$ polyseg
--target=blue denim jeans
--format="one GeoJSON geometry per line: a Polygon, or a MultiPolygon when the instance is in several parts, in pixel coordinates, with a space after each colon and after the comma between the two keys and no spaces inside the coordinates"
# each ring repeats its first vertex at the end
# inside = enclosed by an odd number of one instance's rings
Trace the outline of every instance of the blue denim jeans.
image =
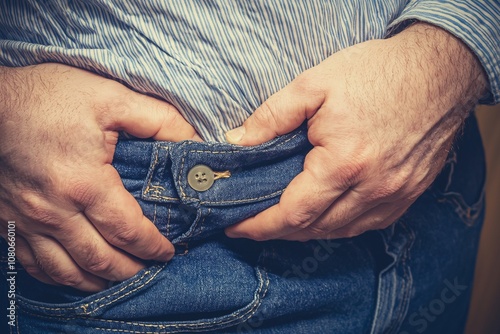
{"type": "MultiPolygon", "coordinates": [[[[257,147],[239,147],[222,143],[200,143],[188,141],[177,143],[136,140],[119,140],[114,163],[127,189],[137,198],[144,212],[176,247],[176,256],[168,263],[153,263],[130,279],[114,284],[104,291],[91,295],[70,288],[46,285],[30,277],[18,265],[16,280],[16,326],[7,326],[5,333],[188,333],[204,332],[225,333],[457,333],[463,330],[469,303],[476,254],[483,213],[484,158],[475,118],[470,117],[455,145],[442,172],[433,184],[398,221],[385,230],[368,232],[356,238],[302,242],[277,241],[259,242],[224,237],[223,228],[276,204],[285,187],[302,169],[304,158],[310,148],[305,127],[257,147]],[[186,179],[189,169],[202,163],[221,175],[207,191],[199,192],[190,187],[186,179]]],[[[6,250],[2,246],[2,310],[6,310],[6,250]]],[[[8,323],[3,316],[2,325],[8,323]]]]}

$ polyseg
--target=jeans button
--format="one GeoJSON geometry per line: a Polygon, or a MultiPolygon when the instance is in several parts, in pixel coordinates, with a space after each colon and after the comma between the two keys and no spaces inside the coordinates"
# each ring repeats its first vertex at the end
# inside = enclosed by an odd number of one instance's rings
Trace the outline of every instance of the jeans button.
{"type": "Polygon", "coordinates": [[[202,192],[207,190],[213,185],[214,181],[214,173],[211,168],[205,165],[200,164],[193,167],[188,173],[188,183],[190,187],[197,191],[202,192]]]}

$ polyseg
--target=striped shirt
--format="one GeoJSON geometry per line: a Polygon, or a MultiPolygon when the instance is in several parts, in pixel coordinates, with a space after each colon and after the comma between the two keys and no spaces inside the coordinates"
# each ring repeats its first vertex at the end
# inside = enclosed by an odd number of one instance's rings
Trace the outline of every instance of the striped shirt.
{"type": "Polygon", "coordinates": [[[500,39],[500,5],[498,0],[303,0],[283,0],[221,1],[191,0],[176,1],[78,0],[1,0],[0,5],[0,66],[24,66],[47,62],[63,63],[95,72],[106,77],[120,81],[136,91],[153,95],[172,103],[197,130],[205,140],[223,141],[225,131],[240,125],[256,108],[272,94],[282,88],[303,71],[317,64],[335,52],[366,40],[384,38],[410,20],[426,21],[442,27],[460,38],[475,52],[489,77],[490,89],[484,103],[500,103],[499,43],[500,39]]]}

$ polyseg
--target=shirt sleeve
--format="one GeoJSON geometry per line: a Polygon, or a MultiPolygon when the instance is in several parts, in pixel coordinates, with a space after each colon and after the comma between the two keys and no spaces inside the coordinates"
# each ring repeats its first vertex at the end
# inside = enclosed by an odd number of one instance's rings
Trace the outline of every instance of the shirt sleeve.
{"type": "Polygon", "coordinates": [[[390,24],[388,32],[389,35],[401,30],[409,23],[413,21],[423,21],[443,28],[463,41],[477,56],[488,76],[489,82],[489,93],[481,99],[480,104],[500,104],[500,2],[496,0],[410,0],[399,17],[390,24]]]}

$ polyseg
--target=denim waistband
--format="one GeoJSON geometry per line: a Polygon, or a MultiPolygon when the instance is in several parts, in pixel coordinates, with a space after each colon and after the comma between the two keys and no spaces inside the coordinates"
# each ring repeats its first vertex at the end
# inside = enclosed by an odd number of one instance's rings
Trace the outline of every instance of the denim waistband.
{"type": "Polygon", "coordinates": [[[302,171],[306,154],[312,147],[307,138],[307,127],[303,125],[295,131],[260,145],[249,147],[245,147],[224,143],[184,141],[176,143],[172,142],[137,140],[119,140],[116,149],[113,164],[119,173],[127,190],[138,200],[144,212],[171,241],[178,242],[200,238],[253,215],[278,202],[283,191],[294,177],[302,171]],[[197,191],[188,184],[188,172],[197,165],[206,165],[217,175],[213,184],[207,191],[197,191]]]}

